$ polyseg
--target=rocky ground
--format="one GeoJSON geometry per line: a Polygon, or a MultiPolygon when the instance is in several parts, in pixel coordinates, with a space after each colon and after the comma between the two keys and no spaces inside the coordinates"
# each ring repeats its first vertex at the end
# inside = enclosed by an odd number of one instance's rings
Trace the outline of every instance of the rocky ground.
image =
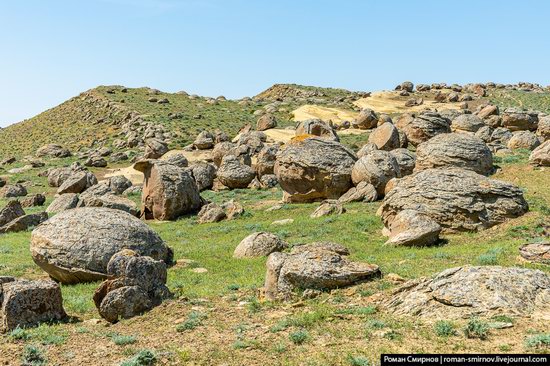
{"type": "Polygon", "coordinates": [[[0,364],[195,365],[356,365],[377,364],[380,353],[432,352],[550,352],[550,287],[550,173],[550,126],[547,90],[535,84],[414,85],[405,81],[392,92],[366,93],[278,84],[253,98],[234,101],[119,87],[103,87],[89,91],[56,109],[0,133],[15,141],[1,150],[0,181],[0,364]],[[71,125],[74,117],[87,126],[79,143],[69,130],[58,141],[40,133],[31,144],[13,136],[32,124],[34,132],[51,129],[53,118],[71,125]],[[76,108],[81,113],[68,117],[67,110],[76,108]]]}

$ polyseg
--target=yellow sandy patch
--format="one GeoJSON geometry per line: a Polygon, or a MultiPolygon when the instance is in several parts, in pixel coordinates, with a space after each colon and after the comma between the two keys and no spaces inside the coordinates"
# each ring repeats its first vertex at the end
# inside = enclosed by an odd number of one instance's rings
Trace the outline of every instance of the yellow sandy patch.
{"type": "Polygon", "coordinates": [[[356,118],[357,114],[356,112],[335,108],[331,108],[317,105],[303,105],[292,112],[294,121],[303,121],[309,119],[320,119],[326,122],[331,121],[335,124],[339,124],[345,121],[352,122],[356,118]]]}
{"type": "Polygon", "coordinates": [[[362,98],[353,103],[361,108],[369,108],[379,113],[393,114],[400,113],[418,112],[428,108],[441,110],[444,109],[459,109],[459,103],[437,103],[433,100],[427,99],[425,95],[414,93],[407,97],[399,96],[398,92],[390,91],[381,91],[377,92],[373,92],[370,97],[362,98]],[[424,100],[424,103],[419,106],[406,107],[405,104],[408,99],[413,98],[420,98],[421,96],[424,100]]]}

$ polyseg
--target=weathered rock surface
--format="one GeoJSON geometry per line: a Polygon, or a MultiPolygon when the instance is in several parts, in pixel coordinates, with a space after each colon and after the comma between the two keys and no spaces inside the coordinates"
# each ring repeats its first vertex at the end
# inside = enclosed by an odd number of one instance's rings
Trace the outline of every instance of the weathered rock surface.
{"type": "Polygon", "coordinates": [[[33,227],[37,226],[48,219],[48,214],[45,212],[41,212],[39,213],[27,214],[19,217],[0,227],[0,234],[7,233],[25,231],[33,227]]]}
{"type": "Polygon", "coordinates": [[[233,255],[234,258],[249,258],[267,256],[272,253],[282,251],[288,247],[288,244],[282,240],[277,235],[267,232],[255,232],[243,239],[236,248],[233,255]]]}
{"type": "Polygon", "coordinates": [[[282,298],[286,299],[290,298],[295,290],[304,290],[308,289],[325,290],[348,286],[371,279],[380,275],[379,266],[349,261],[346,257],[349,253],[348,249],[336,243],[313,243],[296,247],[289,253],[274,252],[269,256],[266,264],[267,270],[265,284],[265,292],[268,299],[282,298]]]}
{"type": "Polygon", "coordinates": [[[61,195],[57,196],[51,203],[46,210],[47,213],[55,213],[70,209],[76,208],[79,200],[78,195],[74,193],[68,193],[61,195]]]}
{"type": "Polygon", "coordinates": [[[528,206],[523,196],[521,189],[509,183],[488,178],[472,171],[460,169],[427,169],[397,180],[393,188],[386,195],[379,212],[386,227],[388,227],[398,213],[407,209],[415,210],[430,217],[440,225],[444,231],[472,231],[484,229],[501,223],[508,219],[520,216],[527,212],[528,206]]]}
{"type": "Polygon", "coordinates": [[[389,152],[396,160],[399,167],[399,173],[400,173],[399,177],[404,177],[404,176],[412,174],[416,163],[416,154],[405,148],[398,148],[389,152]]]}
{"type": "Polygon", "coordinates": [[[30,207],[43,206],[46,200],[46,198],[44,194],[36,194],[22,200],[21,202],[21,206],[24,207],[30,207]]]}
{"type": "Polygon", "coordinates": [[[546,117],[539,118],[538,128],[537,129],[536,134],[545,140],[550,140],[550,116],[544,116],[546,117]]]}
{"type": "Polygon", "coordinates": [[[167,220],[173,220],[185,214],[196,212],[200,209],[202,202],[197,185],[191,174],[182,168],[160,160],[145,160],[137,162],[134,166],[135,169],[144,173],[144,182],[142,190],[142,214],[146,219],[167,220]]]}
{"type": "Polygon", "coordinates": [[[145,146],[144,159],[157,159],[161,157],[170,150],[165,142],[155,138],[150,138],[145,141],[145,146]]]}
{"type": "Polygon", "coordinates": [[[389,122],[385,122],[380,126],[373,130],[369,136],[368,142],[376,145],[378,149],[383,150],[389,151],[400,147],[400,143],[399,134],[397,128],[393,124],[389,122]]]}
{"type": "Polygon", "coordinates": [[[469,132],[473,133],[477,132],[481,128],[486,126],[482,119],[478,116],[471,114],[462,114],[452,120],[451,127],[452,132],[469,132]]]}
{"type": "Polygon", "coordinates": [[[59,213],[33,230],[31,238],[31,253],[34,261],[53,278],[63,283],[75,283],[93,281],[106,278],[108,261],[117,252],[123,249],[131,249],[142,255],[150,256],[155,259],[162,260],[169,265],[172,261],[172,250],[166,246],[159,236],[144,223],[135,217],[123,211],[104,208],[86,208],[68,210],[59,213]]]}
{"type": "Polygon", "coordinates": [[[550,139],[532,151],[529,158],[530,165],[547,167],[550,166],[550,139]]]}
{"type": "Polygon", "coordinates": [[[541,144],[537,137],[533,132],[527,131],[517,131],[519,132],[514,132],[512,136],[509,140],[507,144],[508,148],[513,150],[516,149],[522,149],[533,150],[541,144]]]}
{"type": "MultiPolygon", "coordinates": [[[[104,185],[109,191],[103,194],[94,192],[92,187],[91,189],[87,190],[80,195],[78,200],[77,207],[102,207],[124,211],[129,213],[134,216],[139,217],[140,215],[140,210],[134,202],[128,198],[113,194],[108,186],[104,185]]],[[[93,187],[101,186],[103,184],[99,184],[93,187]]]]}
{"type": "Polygon", "coordinates": [[[345,213],[346,211],[342,204],[339,200],[325,200],[318,206],[310,216],[310,218],[318,218],[324,216],[333,215],[337,215],[345,213]]]}
{"type": "Polygon", "coordinates": [[[476,267],[472,266],[465,266],[448,269],[429,279],[420,279],[408,282],[397,290],[392,298],[386,303],[386,307],[395,314],[412,316],[430,319],[452,319],[467,318],[475,316],[486,317],[501,314],[516,316],[530,316],[535,319],[546,320],[550,319],[550,277],[542,271],[511,267],[489,266],[476,267]]]}
{"type": "Polygon", "coordinates": [[[194,179],[199,192],[201,192],[207,189],[211,189],[217,174],[217,170],[215,166],[206,162],[202,161],[194,164],[187,170],[191,172],[194,179]]]}
{"type": "Polygon", "coordinates": [[[390,223],[388,228],[389,234],[389,240],[384,244],[395,246],[427,246],[435,244],[439,239],[439,235],[441,231],[441,226],[431,218],[416,211],[412,210],[403,210],[398,213],[390,223]]]}
{"type": "Polygon", "coordinates": [[[98,183],[96,178],[94,174],[90,172],[79,166],[68,168],[71,169],[69,174],[58,187],[57,194],[76,193],[80,193],[84,191],[94,185],[98,183]]]}
{"type": "Polygon", "coordinates": [[[362,157],[354,164],[351,176],[354,184],[357,185],[361,182],[366,182],[373,185],[375,187],[379,197],[384,196],[385,187],[390,179],[401,176],[399,165],[394,156],[389,152],[380,150],[376,150],[362,157]]]}
{"type": "Polygon", "coordinates": [[[476,137],[459,133],[452,133],[448,134],[440,134],[425,142],[419,145],[416,152],[416,160],[415,171],[433,168],[446,168],[453,167],[471,170],[483,175],[489,175],[493,170],[493,157],[491,152],[487,145],[480,139],[476,137]]]}
{"type": "Polygon", "coordinates": [[[122,250],[111,257],[107,266],[107,272],[110,278],[102,283],[95,292],[93,299],[95,304],[99,311],[100,315],[108,321],[113,323],[122,318],[129,318],[140,314],[158,305],[165,299],[171,296],[166,284],[167,276],[166,264],[147,256],[140,256],[132,250],[122,250]]]}
{"type": "Polygon", "coordinates": [[[363,181],[356,186],[351,188],[344,194],[338,199],[342,203],[357,202],[361,201],[366,202],[373,202],[377,200],[378,196],[376,189],[373,185],[367,182],[363,181]]]}
{"type": "Polygon", "coordinates": [[[278,153],[274,169],[275,174],[284,193],[283,198],[284,202],[310,202],[327,198],[336,199],[351,188],[351,170],[357,158],[353,152],[339,143],[319,138],[308,138],[291,142],[278,153]]]}
{"type": "Polygon", "coordinates": [[[227,216],[223,208],[219,205],[215,203],[209,203],[204,205],[199,212],[197,217],[197,221],[199,224],[217,222],[224,220],[227,216]]]}
{"type": "Polygon", "coordinates": [[[193,143],[193,145],[196,149],[201,150],[211,149],[214,145],[214,137],[210,132],[206,131],[201,131],[197,136],[193,143]]]}
{"type": "Polygon", "coordinates": [[[59,145],[53,144],[49,144],[44,146],[43,146],[36,151],[36,155],[39,157],[47,157],[60,158],[72,156],[69,150],[59,145]]]}
{"type": "Polygon", "coordinates": [[[0,227],[1,227],[10,222],[21,216],[26,215],[22,207],[20,202],[16,200],[12,200],[7,203],[5,207],[0,210],[0,227]]]}
{"type": "Polygon", "coordinates": [[[178,166],[181,168],[185,168],[189,166],[189,162],[185,155],[182,153],[175,153],[163,159],[170,164],[178,166]]]}
{"type": "Polygon", "coordinates": [[[503,112],[502,117],[502,126],[512,131],[520,131],[524,130],[535,131],[538,126],[538,119],[537,114],[525,111],[515,108],[508,108],[503,112]]]}
{"type": "Polygon", "coordinates": [[[63,307],[61,290],[59,285],[52,281],[35,280],[37,281],[19,280],[4,277],[0,279],[0,332],[5,332],[13,330],[17,328],[25,328],[35,326],[43,322],[52,322],[64,320],[67,316],[63,307]]]}
{"type": "Polygon", "coordinates": [[[522,246],[519,251],[521,256],[529,262],[546,264],[550,265],[550,242],[540,243],[527,244],[522,246]]]}
{"type": "Polygon", "coordinates": [[[7,185],[0,189],[0,197],[5,198],[9,198],[25,196],[28,194],[27,189],[22,185],[18,183],[11,185],[7,185]]]}
{"type": "Polygon", "coordinates": [[[366,109],[362,109],[354,122],[354,125],[358,127],[356,128],[363,129],[371,129],[376,127],[378,123],[378,116],[372,109],[364,108],[366,109]]]}
{"type": "Polygon", "coordinates": [[[407,138],[408,142],[415,146],[420,144],[441,133],[450,133],[451,129],[450,127],[451,123],[449,119],[443,117],[439,114],[434,112],[424,112],[417,116],[406,114],[402,115],[396,122],[396,127],[403,131],[407,138]]]}
{"type": "Polygon", "coordinates": [[[296,129],[296,136],[306,135],[310,135],[317,136],[321,138],[335,141],[339,141],[339,138],[336,132],[331,126],[319,119],[311,119],[300,122],[296,129]]]}
{"type": "Polygon", "coordinates": [[[270,129],[277,127],[277,123],[276,119],[274,115],[267,113],[269,114],[265,114],[258,119],[256,128],[258,131],[262,131],[270,129]]]}
{"type": "Polygon", "coordinates": [[[222,184],[230,189],[239,188],[246,188],[255,177],[255,172],[249,165],[243,164],[233,155],[227,155],[223,157],[220,167],[217,172],[217,177],[222,184]]]}
{"type": "Polygon", "coordinates": [[[259,178],[265,175],[269,175],[274,173],[274,167],[278,151],[279,151],[279,146],[277,145],[264,146],[264,147],[258,154],[255,166],[256,172],[259,178]]]}
{"type": "Polygon", "coordinates": [[[129,179],[122,175],[117,175],[119,176],[114,176],[109,178],[107,184],[113,193],[117,194],[121,194],[126,190],[132,186],[132,183],[129,179]]]}

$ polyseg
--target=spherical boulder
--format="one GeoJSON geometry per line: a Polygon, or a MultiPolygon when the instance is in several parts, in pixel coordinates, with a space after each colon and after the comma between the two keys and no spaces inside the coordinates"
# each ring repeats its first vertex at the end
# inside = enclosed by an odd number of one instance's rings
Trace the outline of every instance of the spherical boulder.
{"type": "Polygon", "coordinates": [[[310,202],[328,198],[337,199],[352,187],[351,174],[352,168],[357,158],[353,152],[338,142],[313,137],[307,136],[296,138],[279,151],[274,167],[274,172],[284,193],[283,200],[287,202],[310,202]]]}
{"type": "Polygon", "coordinates": [[[408,140],[414,147],[441,133],[451,133],[450,120],[434,112],[424,112],[417,116],[406,114],[402,115],[396,122],[396,126],[404,132],[408,140]]]}
{"type": "Polygon", "coordinates": [[[236,156],[232,155],[227,155],[223,157],[220,167],[217,172],[217,179],[225,186],[232,189],[237,188],[246,188],[255,177],[255,171],[249,166],[240,162],[236,156]]]}
{"type": "Polygon", "coordinates": [[[508,148],[513,150],[516,149],[523,149],[532,150],[539,146],[540,142],[536,135],[532,132],[528,131],[517,131],[519,132],[514,132],[507,144],[508,148]]]}
{"type": "Polygon", "coordinates": [[[376,150],[361,158],[354,164],[351,175],[354,185],[357,185],[361,182],[366,182],[371,184],[375,187],[377,192],[381,198],[384,194],[385,187],[389,180],[400,176],[400,168],[394,156],[389,152],[381,150],[376,150]]]}
{"type": "Polygon", "coordinates": [[[397,128],[392,124],[394,123],[386,122],[380,126],[373,130],[369,136],[368,142],[376,145],[378,149],[388,151],[400,147],[400,141],[399,134],[397,128]]]}
{"type": "Polygon", "coordinates": [[[452,133],[448,134],[440,134],[425,142],[419,145],[416,152],[416,160],[415,171],[434,168],[456,167],[471,170],[484,175],[489,175],[493,170],[493,159],[491,151],[485,143],[477,137],[460,133],[452,133]]]}
{"type": "Polygon", "coordinates": [[[485,124],[481,118],[475,115],[471,114],[462,114],[452,120],[451,127],[452,132],[470,132],[475,133],[481,128],[485,126],[485,124]]]}
{"type": "Polygon", "coordinates": [[[37,227],[32,231],[30,248],[33,261],[56,280],[63,283],[74,283],[94,281],[107,278],[107,264],[113,255],[123,249],[130,249],[136,252],[170,264],[173,258],[173,252],[152,229],[139,219],[124,211],[105,208],[87,207],[68,210],[59,213],[37,227]]]}

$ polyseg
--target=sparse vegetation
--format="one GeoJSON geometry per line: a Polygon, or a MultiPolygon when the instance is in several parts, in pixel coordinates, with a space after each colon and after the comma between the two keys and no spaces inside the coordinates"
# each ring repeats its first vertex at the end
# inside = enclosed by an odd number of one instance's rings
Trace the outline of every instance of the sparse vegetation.
{"type": "Polygon", "coordinates": [[[140,350],[135,356],[130,359],[126,361],[122,362],[120,366],[151,366],[156,364],[157,360],[155,353],[149,350],[140,350]]]}
{"type": "Polygon", "coordinates": [[[451,322],[450,321],[440,320],[441,321],[437,321],[434,325],[434,330],[437,336],[442,337],[448,337],[456,335],[457,333],[455,329],[455,325],[451,322]]]}
{"type": "Polygon", "coordinates": [[[43,350],[36,346],[32,345],[26,345],[24,348],[22,357],[21,362],[22,366],[39,366],[44,365],[48,362],[43,352],[43,350]]]}
{"type": "Polygon", "coordinates": [[[538,334],[528,337],[525,341],[525,346],[528,348],[534,348],[539,349],[546,348],[550,348],[550,333],[545,333],[547,334],[538,334]]]}
{"type": "Polygon", "coordinates": [[[297,331],[290,333],[289,337],[292,342],[297,345],[299,345],[304,343],[310,338],[309,333],[305,330],[297,330],[297,331]]]}
{"type": "Polygon", "coordinates": [[[476,318],[471,318],[468,322],[464,329],[464,333],[467,338],[477,338],[483,340],[487,339],[489,334],[489,327],[487,323],[483,321],[476,318]]]}

